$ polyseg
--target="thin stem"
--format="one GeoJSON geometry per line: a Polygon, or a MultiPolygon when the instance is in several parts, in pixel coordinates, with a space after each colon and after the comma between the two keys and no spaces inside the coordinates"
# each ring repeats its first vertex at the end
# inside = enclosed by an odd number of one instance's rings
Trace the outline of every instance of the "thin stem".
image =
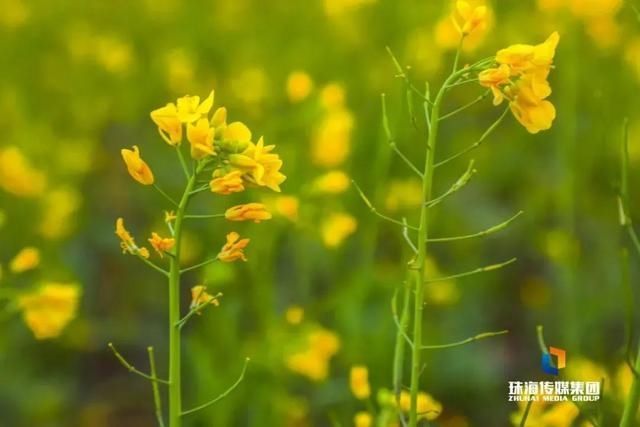
{"type": "Polygon", "coordinates": [[[407,87],[411,89],[415,93],[424,101],[432,105],[434,104],[418,90],[410,81],[407,75],[397,59],[389,47],[387,45],[386,49],[391,58],[394,65],[398,73],[397,76],[403,79],[407,87]]]}
{"type": "Polygon", "coordinates": [[[136,368],[131,364],[117,351],[115,347],[112,343],[108,343],[108,346],[111,350],[120,363],[130,372],[138,375],[148,380],[153,382],[157,382],[170,385],[170,381],[167,381],[159,378],[154,375],[150,375],[145,373],[141,371],[136,368]]]}
{"type": "Polygon", "coordinates": [[[155,264],[155,263],[149,260],[143,256],[139,253],[136,253],[137,257],[146,264],[150,267],[157,271],[166,276],[169,276],[169,272],[155,264]]]}
{"type": "Polygon", "coordinates": [[[203,185],[194,190],[190,192],[190,195],[194,195],[207,190],[211,187],[210,186],[208,182],[206,185],[203,185]]]}
{"type": "MultiPolygon", "coordinates": [[[[397,288],[391,301],[392,316],[397,329],[397,338],[401,336],[411,348],[415,347],[411,339],[407,334],[409,309],[410,304],[406,301],[410,301],[410,287],[405,284],[404,288],[402,317],[399,318],[397,310],[397,297],[398,293],[397,288]]],[[[396,357],[398,354],[398,349],[403,354],[404,344],[401,349],[396,347],[396,357]]],[[[393,389],[399,393],[400,383],[398,383],[398,386],[393,389]]],[[[399,374],[401,374],[401,367],[396,366],[396,368],[400,370],[399,374]]],[[[396,341],[396,346],[398,345],[397,339],[396,341]]]]}
{"type": "Polygon", "coordinates": [[[165,192],[155,183],[154,182],[153,186],[159,193],[169,201],[172,205],[177,206],[178,206],[178,203],[165,192]]]}
{"type": "MultiPolygon", "coordinates": [[[[164,427],[164,423],[162,409],[162,405],[160,393],[159,388],[157,382],[152,382],[152,389],[154,402],[155,412],[156,417],[159,427],[164,427]]],[[[157,377],[154,350],[152,346],[147,347],[150,367],[150,372],[152,377],[157,377]]]]}
{"type": "Polygon", "coordinates": [[[407,226],[407,222],[406,218],[403,218],[402,221],[405,226],[403,229],[403,233],[402,233],[405,240],[415,255],[416,253],[417,255],[418,250],[409,235],[409,230],[407,226]]]}
{"type": "Polygon", "coordinates": [[[217,256],[216,258],[212,258],[197,264],[185,268],[181,270],[180,271],[181,274],[198,268],[205,266],[214,262],[218,261],[218,260],[217,256]]]}
{"type": "Polygon", "coordinates": [[[456,241],[475,238],[482,237],[495,233],[504,229],[510,225],[514,221],[524,213],[524,211],[519,211],[515,215],[503,222],[489,228],[476,233],[458,236],[447,237],[437,238],[431,238],[427,240],[430,242],[447,242],[456,241]]]}
{"type": "Polygon", "coordinates": [[[465,186],[476,172],[473,168],[474,160],[471,160],[465,173],[444,193],[440,196],[427,202],[426,207],[430,208],[436,205],[446,198],[455,193],[465,186]]]}
{"type": "Polygon", "coordinates": [[[446,88],[449,89],[459,86],[469,83],[477,82],[478,80],[478,78],[473,78],[471,79],[461,80],[453,83],[447,86],[446,88]]]}
{"type": "Polygon", "coordinates": [[[444,277],[429,279],[426,280],[426,283],[439,282],[459,278],[473,275],[477,274],[496,270],[502,268],[511,264],[517,261],[517,258],[513,258],[509,260],[501,263],[500,263],[478,268],[473,270],[444,277]]]}
{"type": "Polygon", "coordinates": [[[214,214],[190,215],[186,215],[185,214],[184,219],[204,219],[217,218],[221,218],[225,217],[225,216],[224,212],[220,214],[214,214]]]}
{"type": "Polygon", "coordinates": [[[523,416],[523,417],[520,422],[519,427],[525,427],[526,423],[530,410],[531,407],[533,403],[533,400],[529,400],[527,403],[523,416]]]}
{"type": "Polygon", "coordinates": [[[396,154],[417,174],[421,177],[423,176],[422,172],[400,151],[392,135],[390,130],[388,118],[386,105],[385,94],[382,94],[381,97],[382,108],[383,124],[383,128],[389,145],[396,154]]]}
{"type": "Polygon", "coordinates": [[[463,150],[435,164],[434,167],[438,167],[450,162],[467,153],[479,147],[484,141],[498,126],[506,116],[509,110],[508,106],[499,117],[483,134],[477,141],[463,150]]]}
{"type": "Polygon", "coordinates": [[[424,350],[429,350],[444,349],[461,346],[472,342],[484,339],[502,335],[506,334],[510,331],[506,330],[495,332],[489,332],[481,333],[472,337],[459,341],[453,343],[436,345],[428,345],[420,347],[424,350]]]}
{"type": "Polygon", "coordinates": [[[178,323],[178,325],[181,329],[186,324],[191,317],[198,313],[207,306],[212,304],[216,299],[222,296],[222,293],[219,293],[214,296],[206,301],[190,309],[190,310],[178,323]]]}
{"type": "Polygon", "coordinates": [[[491,93],[489,89],[472,101],[440,117],[440,120],[444,120],[453,116],[463,111],[484,100],[491,93]]]}
{"type": "Polygon", "coordinates": [[[372,204],[366,196],[362,190],[356,182],[352,180],[352,183],[356,189],[362,199],[372,213],[383,219],[406,228],[409,228],[414,230],[418,230],[418,228],[412,226],[390,217],[380,213],[372,204]]]}
{"type": "Polygon", "coordinates": [[[187,180],[190,180],[191,174],[186,163],[184,156],[180,147],[180,145],[176,145],[175,147],[182,169],[187,180]]]}
{"type": "Polygon", "coordinates": [[[191,414],[197,412],[210,406],[223,399],[235,389],[241,383],[244,378],[250,358],[246,358],[244,363],[243,368],[237,380],[224,392],[217,397],[208,402],[186,411],[182,412],[183,416],[191,414]]]}
{"type": "Polygon", "coordinates": [[[464,42],[465,37],[463,34],[460,39],[457,47],[453,64],[452,69],[452,73],[454,73],[457,71],[458,67],[461,50],[464,42]]]}

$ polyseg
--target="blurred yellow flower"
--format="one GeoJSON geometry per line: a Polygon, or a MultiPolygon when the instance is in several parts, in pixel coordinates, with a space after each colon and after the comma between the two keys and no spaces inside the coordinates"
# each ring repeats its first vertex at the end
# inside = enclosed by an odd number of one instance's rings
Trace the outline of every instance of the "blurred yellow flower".
{"type": "Polygon", "coordinates": [[[327,194],[337,194],[345,192],[350,184],[350,179],[348,175],[342,171],[338,170],[327,172],[327,173],[315,179],[312,184],[312,188],[315,192],[327,194]]]}
{"type": "Polygon", "coordinates": [[[26,23],[30,16],[31,12],[27,5],[23,0],[0,0],[0,10],[4,11],[0,15],[0,26],[10,30],[18,28],[26,23]]]}
{"type": "Polygon", "coordinates": [[[371,396],[371,391],[369,382],[368,377],[368,371],[367,367],[359,365],[351,367],[350,374],[350,388],[353,394],[356,398],[362,400],[367,399],[371,396]]]}
{"type": "Polygon", "coordinates": [[[153,121],[158,127],[159,132],[162,137],[169,145],[174,146],[179,145],[182,140],[182,123],[179,118],[177,108],[174,103],[169,103],[165,106],[157,109],[151,112],[151,117],[153,121]]]}
{"type": "Polygon", "coordinates": [[[260,104],[268,94],[268,91],[271,86],[265,71],[260,67],[250,67],[239,71],[231,81],[231,89],[235,97],[249,107],[254,107],[260,104]]]}
{"type": "Polygon", "coordinates": [[[219,301],[216,296],[212,296],[206,291],[206,287],[202,285],[196,285],[191,288],[191,294],[192,298],[190,306],[192,310],[199,306],[209,304],[216,306],[219,306],[219,301]]]}
{"type": "Polygon", "coordinates": [[[268,220],[272,218],[272,216],[266,209],[265,205],[261,203],[249,203],[240,205],[234,206],[226,210],[225,214],[225,218],[231,221],[253,221],[258,223],[264,220],[268,220]]]}
{"type": "Polygon", "coordinates": [[[305,71],[294,71],[288,76],[287,80],[286,89],[289,100],[294,103],[300,102],[307,98],[313,89],[313,82],[310,76],[305,71]]]}
{"type": "Polygon", "coordinates": [[[127,167],[129,173],[135,180],[144,185],[152,185],[154,182],[154,177],[151,170],[147,164],[140,156],[139,150],[137,146],[133,146],[133,150],[126,149],[122,149],[121,152],[122,157],[127,167]]]}
{"type": "Polygon", "coordinates": [[[45,190],[46,180],[44,174],[32,167],[22,153],[18,147],[11,146],[0,149],[0,188],[16,196],[29,197],[39,196],[45,190]]]}
{"type": "Polygon", "coordinates": [[[169,88],[174,92],[184,92],[194,80],[196,64],[194,63],[193,56],[188,52],[182,49],[175,49],[170,51],[166,54],[164,59],[167,78],[169,88]]]}
{"type": "Polygon", "coordinates": [[[292,325],[297,325],[301,323],[304,317],[304,309],[297,305],[293,305],[288,307],[285,313],[285,317],[288,323],[292,325]]]}
{"type": "Polygon", "coordinates": [[[134,57],[133,48],[127,43],[115,36],[96,36],[93,42],[95,58],[96,62],[109,72],[116,74],[124,74],[132,68],[134,57]]]}
{"type": "Polygon", "coordinates": [[[238,192],[244,191],[244,187],[242,177],[242,172],[239,170],[233,170],[225,174],[222,170],[218,169],[213,172],[213,178],[210,182],[210,188],[213,193],[223,195],[227,195],[238,192]]]}
{"type": "Polygon", "coordinates": [[[352,216],[345,213],[332,213],[326,218],[321,225],[321,233],[322,239],[325,245],[331,248],[334,248],[340,246],[346,238],[355,232],[357,228],[357,220],[352,216]]]}
{"type": "MultiPolygon", "coordinates": [[[[417,396],[417,412],[420,418],[423,418],[430,421],[438,418],[443,408],[441,403],[433,398],[431,395],[424,392],[419,392],[417,396]]],[[[411,403],[411,397],[409,392],[405,390],[401,391],[399,403],[401,409],[406,412],[410,411],[411,403]]]]}
{"type": "Polygon", "coordinates": [[[324,8],[325,12],[329,17],[333,17],[341,15],[353,10],[357,9],[365,5],[370,4],[375,2],[377,0],[324,0],[324,8]]]}
{"type": "MultiPolygon", "coordinates": [[[[561,402],[553,404],[542,401],[532,402],[529,410],[529,414],[527,418],[527,425],[534,427],[562,427],[571,426],[573,422],[579,415],[579,410],[574,402],[561,402]]],[[[523,417],[526,405],[526,402],[518,402],[519,411],[512,413],[510,418],[512,425],[519,426],[523,417]]]]}
{"type": "Polygon", "coordinates": [[[353,115],[345,109],[339,109],[330,112],[325,116],[313,134],[311,153],[314,164],[325,167],[336,167],[345,161],[350,152],[351,140],[351,136],[354,125],[353,115]]]}
{"type": "Polygon", "coordinates": [[[389,183],[385,200],[385,208],[390,211],[397,211],[403,209],[409,209],[419,207],[422,202],[422,182],[418,179],[409,178],[411,179],[398,180],[394,180],[389,183]]]}
{"type": "Polygon", "coordinates": [[[161,258],[163,258],[165,252],[169,252],[175,244],[175,238],[164,238],[154,232],[152,232],[151,236],[148,240],[151,245],[161,258]]]}
{"type": "Polygon", "coordinates": [[[329,83],[321,89],[320,96],[321,105],[325,110],[329,111],[343,108],[345,104],[345,91],[342,85],[338,83],[329,83]]]}
{"type": "Polygon", "coordinates": [[[566,0],[571,11],[574,15],[580,18],[586,18],[584,19],[595,18],[605,16],[613,16],[621,9],[623,2],[622,0],[566,0]]]}
{"type": "Polygon", "coordinates": [[[191,96],[187,95],[178,99],[176,104],[177,108],[177,116],[181,123],[192,123],[207,115],[213,106],[214,100],[214,91],[212,90],[206,99],[200,102],[200,96],[191,96]]]}
{"type": "Polygon", "coordinates": [[[283,162],[277,154],[271,152],[275,147],[275,145],[269,145],[265,146],[262,136],[256,145],[250,141],[247,148],[240,154],[233,154],[228,157],[231,165],[246,173],[242,176],[250,182],[259,186],[265,186],[274,191],[280,192],[280,184],[286,180],[286,176],[280,172],[283,162]]]}
{"type": "Polygon", "coordinates": [[[23,313],[23,317],[27,325],[32,331],[34,335],[37,339],[56,338],[69,322],[75,317],[80,293],[79,287],[75,284],[51,283],[46,283],[38,289],[32,292],[22,295],[19,299],[19,305],[23,313]]]}
{"type": "Polygon", "coordinates": [[[209,120],[206,118],[202,118],[197,121],[195,125],[191,123],[187,123],[187,138],[191,146],[190,151],[192,158],[198,160],[211,155],[215,154],[213,146],[213,142],[215,129],[210,127],[209,120]]]}
{"type": "Polygon", "coordinates": [[[299,208],[300,203],[298,198],[294,196],[287,195],[285,196],[278,196],[274,198],[269,202],[273,207],[276,213],[294,222],[298,220],[299,208]]]}
{"type": "Polygon", "coordinates": [[[329,366],[329,360],[338,352],[340,345],[339,338],[332,332],[321,328],[314,331],[309,335],[307,343],[308,347],[298,352],[293,353],[286,358],[286,364],[289,369],[314,381],[322,381],[328,376],[329,366]]]}
{"type": "Polygon", "coordinates": [[[71,219],[72,215],[78,210],[81,204],[81,195],[75,188],[69,187],[65,187],[49,191],[44,196],[42,202],[42,212],[43,216],[39,228],[39,232],[45,237],[51,239],[56,239],[64,237],[68,234],[74,222],[71,219]]]}
{"type": "Polygon", "coordinates": [[[40,252],[37,248],[33,247],[25,247],[16,254],[14,258],[10,261],[9,268],[13,273],[19,273],[34,269],[40,264],[40,252]]]}
{"type": "Polygon", "coordinates": [[[355,414],[354,419],[354,427],[371,427],[373,424],[373,418],[370,413],[362,411],[355,414]]]}
{"type": "Polygon", "coordinates": [[[231,262],[235,261],[239,259],[243,261],[247,261],[247,258],[245,257],[244,250],[251,240],[247,238],[241,239],[237,232],[232,232],[226,235],[227,242],[223,247],[217,257],[220,260],[224,262],[231,262]]]}
{"type": "Polygon", "coordinates": [[[458,30],[463,37],[468,36],[476,30],[483,30],[486,26],[487,6],[480,6],[472,7],[467,1],[461,0],[456,1],[456,7],[457,16],[454,15],[453,20],[458,30]]]}

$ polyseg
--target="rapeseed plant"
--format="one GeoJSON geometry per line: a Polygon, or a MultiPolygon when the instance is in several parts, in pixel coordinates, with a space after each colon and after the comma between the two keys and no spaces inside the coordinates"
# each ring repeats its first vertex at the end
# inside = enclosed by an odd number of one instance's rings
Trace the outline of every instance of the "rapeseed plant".
{"type": "Polygon", "coordinates": [[[191,214],[188,210],[191,200],[200,193],[209,192],[220,197],[244,191],[250,187],[265,187],[276,192],[280,192],[280,185],[287,178],[281,173],[282,161],[274,151],[275,145],[265,145],[263,137],[254,142],[252,133],[246,125],[239,121],[227,123],[227,109],[221,106],[213,111],[214,91],[202,100],[197,96],[185,96],[151,112],[151,117],[163,141],[177,153],[178,163],[186,183],[178,202],[159,187],[151,168],[143,158],[138,147],[122,150],[122,156],[128,172],[135,181],[145,186],[153,186],[166,200],[171,208],[163,213],[168,233],[153,231],[147,240],[149,247],[138,245],[134,237],[126,228],[122,217],[116,220],[115,234],[118,236],[123,253],[131,254],[162,275],[169,285],[169,356],[168,379],[160,379],[156,372],[153,348],[149,347],[150,374],[135,369],[112,345],[108,344],[120,362],[129,370],[151,381],[158,425],[163,426],[165,418],[159,391],[159,384],[168,386],[168,427],[181,427],[183,417],[207,408],[231,392],[242,381],[247,365],[247,359],[238,380],[221,396],[190,409],[184,409],[182,404],[181,345],[181,330],[194,315],[199,315],[207,308],[219,306],[222,293],[211,294],[203,283],[190,287],[191,303],[186,314],[182,315],[180,301],[183,290],[183,274],[217,261],[228,263],[248,260],[245,252],[251,240],[234,231],[228,233],[217,257],[186,267],[182,266],[185,232],[183,227],[186,220],[222,218],[232,222],[245,221],[259,222],[271,219],[272,215],[262,203],[252,202],[229,207],[225,212],[210,214],[191,214]],[[182,151],[185,137],[188,144],[190,162],[182,151]],[[164,265],[153,261],[156,256],[164,265]],[[154,257],[149,248],[155,251],[154,257]]]}
{"type": "Polygon", "coordinates": [[[462,341],[440,345],[424,345],[422,340],[426,289],[429,283],[445,281],[500,269],[513,263],[513,259],[442,278],[432,277],[428,270],[429,248],[431,243],[456,241],[481,237],[502,230],[518,217],[522,212],[499,224],[477,233],[452,237],[432,238],[429,219],[433,208],[465,186],[476,172],[472,159],[467,169],[441,196],[432,196],[435,170],[479,147],[498,126],[509,111],[529,133],[536,133],[550,128],[555,118],[555,108],[547,98],[552,94],[548,79],[560,35],[554,33],[544,42],[538,45],[518,44],[502,49],[492,56],[468,65],[460,66],[460,54],[468,38],[485,30],[491,13],[486,5],[458,0],[450,18],[457,31],[457,48],[451,72],[434,96],[428,83],[424,92],[413,85],[397,59],[391,54],[399,77],[404,81],[410,104],[415,95],[422,100],[428,135],[423,168],[416,166],[400,149],[391,134],[384,96],[382,97],[383,127],[390,146],[422,182],[418,225],[411,225],[404,219],[396,219],[379,212],[355,182],[355,187],[365,203],[375,215],[401,227],[406,241],[414,255],[408,264],[407,279],[402,296],[402,305],[399,311],[396,306],[398,295],[393,298],[393,314],[398,329],[394,359],[393,390],[396,412],[395,420],[411,427],[416,427],[422,418],[433,416],[436,412],[424,412],[428,401],[420,391],[420,378],[424,366],[422,351],[453,347],[502,334],[508,331],[482,333],[462,341]],[[444,121],[485,99],[488,94],[493,94],[493,103],[496,107],[506,100],[508,104],[496,121],[469,147],[442,160],[436,160],[436,147],[439,140],[439,128],[444,121]],[[488,92],[469,103],[446,113],[441,112],[447,94],[454,88],[472,83],[487,88],[488,92]],[[410,392],[403,391],[403,369],[406,346],[410,348],[410,392]],[[403,406],[408,409],[408,421],[401,410],[403,406]]]}

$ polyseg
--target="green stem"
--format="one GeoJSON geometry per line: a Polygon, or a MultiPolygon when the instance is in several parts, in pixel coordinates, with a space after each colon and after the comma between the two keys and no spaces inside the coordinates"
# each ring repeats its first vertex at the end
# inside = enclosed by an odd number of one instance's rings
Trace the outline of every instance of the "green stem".
{"type": "MultiPolygon", "coordinates": [[[[409,315],[411,296],[411,289],[408,283],[404,283],[402,310],[398,321],[394,354],[393,377],[393,390],[397,402],[399,402],[402,385],[403,369],[406,343],[405,338],[409,322],[409,315]]],[[[395,312],[395,295],[394,297],[393,306],[394,316],[398,316],[395,312]]]]}
{"type": "MultiPolygon", "coordinates": [[[[624,407],[622,418],[620,423],[620,427],[630,427],[636,425],[637,419],[638,409],[640,405],[640,379],[634,374],[630,391],[624,407]]],[[[634,368],[636,372],[640,372],[640,350],[636,358],[635,366],[634,368]]]]}
{"type": "MultiPolygon", "coordinates": [[[[161,398],[159,388],[157,382],[152,382],[152,389],[154,402],[155,412],[156,417],[159,427],[164,427],[164,422],[163,418],[161,398]]],[[[151,376],[156,377],[156,367],[154,351],[153,347],[149,346],[147,349],[148,353],[150,368],[150,372],[151,376]]]]}
{"type": "Polygon", "coordinates": [[[181,339],[179,322],[181,318],[180,313],[180,276],[181,274],[179,262],[180,257],[182,234],[182,224],[185,216],[185,212],[190,198],[190,193],[196,181],[197,172],[190,176],[176,213],[176,217],[174,225],[175,237],[174,256],[170,258],[169,287],[169,380],[169,427],[180,427],[182,407],[181,398],[181,339]]]}

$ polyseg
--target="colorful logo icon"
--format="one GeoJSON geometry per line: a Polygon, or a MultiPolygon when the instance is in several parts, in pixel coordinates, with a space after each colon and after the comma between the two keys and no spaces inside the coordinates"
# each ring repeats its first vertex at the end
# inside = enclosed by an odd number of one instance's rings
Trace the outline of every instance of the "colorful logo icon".
{"type": "Polygon", "coordinates": [[[553,375],[558,375],[560,369],[566,368],[566,351],[562,349],[554,347],[549,347],[549,351],[542,354],[542,368],[545,373],[553,375]],[[555,365],[553,362],[553,355],[556,359],[555,365]]]}

